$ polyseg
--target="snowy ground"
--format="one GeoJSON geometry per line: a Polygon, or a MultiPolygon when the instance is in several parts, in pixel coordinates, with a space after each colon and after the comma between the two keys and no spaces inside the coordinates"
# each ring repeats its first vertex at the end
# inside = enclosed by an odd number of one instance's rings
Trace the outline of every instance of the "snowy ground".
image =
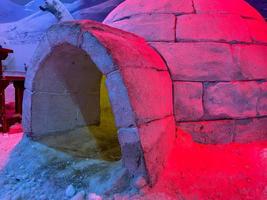
{"type": "Polygon", "coordinates": [[[0,188],[0,199],[33,199],[40,200],[51,199],[59,200],[70,199],[74,193],[67,194],[65,189],[72,185],[76,191],[84,191],[87,193],[93,193],[111,196],[116,193],[126,191],[129,193],[129,177],[125,169],[123,169],[120,161],[116,162],[111,162],[95,159],[89,159],[76,157],[49,147],[41,143],[32,141],[25,137],[20,141],[22,134],[13,134],[15,135],[1,136],[1,148],[0,153],[1,157],[0,188]]]}
{"type": "Polygon", "coordinates": [[[13,148],[18,144],[21,139],[22,135],[22,133],[18,133],[14,134],[0,134],[0,169],[2,169],[6,164],[8,162],[9,156],[13,148]]]}
{"type": "Polygon", "coordinates": [[[187,200],[267,200],[267,141],[263,142],[257,142],[246,144],[241,144],[209,145],[199,144],[192,141],[189,135],[180,130],[177,132],[180,136],[175,147],[170,156],[164,172],[161,176],[157,184],[150,192],[162,192],[169,194],[176,199],[187,200]]]}
{"type": "Polygon", "coordinates": [[[26,138],[21,141],[22,134],[0,135],[0,159],[2,164],[0,175],[0,200],[15,200],[34,199],[39,200],[46,199],[57,200],[72,199],[66,195],[66,188],[71,185],[75,188],[75,192],[83,191],[87,194],[101,194],[102,199],[109,199],[124,200],[128,199],[141,200],[175,200],[258,200],[265,200],[267,196],[266,174],[267,172],[267,142],[257,142],[249,144],[205,145],[197,144],[193,142],[188,135],[179,131],[180,137],[177,142],[177,146],[173,151],[164,172],[160,177],[157,184],[152,188],[144,188],[139,195],[135,195],[135,191],[129,186],[130,180],[126,172],[121,166],[120,162],[115,162],[111,163],[102,160],[79,158],[72,155],[47,146],[41,143],[32,141],[26,138]],[[122,192],[122,194],[115,194],[122,192]]]}

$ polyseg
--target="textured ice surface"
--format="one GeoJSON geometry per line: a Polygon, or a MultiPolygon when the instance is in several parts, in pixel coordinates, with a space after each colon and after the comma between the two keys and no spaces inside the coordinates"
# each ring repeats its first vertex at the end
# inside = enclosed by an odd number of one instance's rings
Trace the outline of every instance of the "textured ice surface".
{"type": "Polygon", "coordinates": [[[127,172],[122,166],[120,161],[116,162],[109,162],[97,159],[93,159],[79,158],[55,149],[49,147],[44,144],[38,142],[34,142],[25,137],[21,141],[13,150],[9,158],[9,160],[2,170],[0,170],[0,199],[7,199],[16,196],[20,197],[22,199],[40,199],[40,197],[50,199],[68,199],[65,195],[66,188],[71,184],[73,185],[76,191],[84,190],[88,193],[93,193],[105,195],[109,195],[127,190],[130,182],[127,172]]]}

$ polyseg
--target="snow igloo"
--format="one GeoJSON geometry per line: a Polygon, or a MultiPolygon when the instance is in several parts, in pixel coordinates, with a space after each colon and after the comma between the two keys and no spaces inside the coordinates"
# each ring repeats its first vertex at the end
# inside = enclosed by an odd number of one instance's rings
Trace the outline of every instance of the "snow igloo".
{"type": "Polygon", "coordinates": [[[227,0],[195,0],[191,1],[183,0],[164,0],[159,2],[136,0],[127,0],[119,6],[106,18],[104,23],[114,27],[140,35],[159,53],[164,60],[170,73],[173,87],[173,96],[174,114],[177,127],[191,134],[194,140],[201,143],[219,144],[233,142],[249,142],[257,140],[263,140],[267,138],[266,114],[267,104],[266,94],[267,88],[267,26],[265,20],[247,2],[240,0],[235,1],[227,0]]]}
{"type": "Polygon", "coordinates": [[[84,126],[100,124],[100,85],[104,75],[111,105],[117,128],[123,163],[133,177],[144,176],[153,184],[164,167],[168,155],[179,135],[179,129],[189,133],[196,142],[208,144],[220,144],[234,142],[244,143],[267,139],[267,25],[263,18],[251,7],[243,1],[195,0],[166,0],[158,1],[126,0],[115,9],[103,22],[107,25],[87,20],[66,22],[50,27],[38,47],[26,76],[23,111],[23,124],[26,134],[34,138],[42,137],[50,134],[72,130],[84,126]]]}

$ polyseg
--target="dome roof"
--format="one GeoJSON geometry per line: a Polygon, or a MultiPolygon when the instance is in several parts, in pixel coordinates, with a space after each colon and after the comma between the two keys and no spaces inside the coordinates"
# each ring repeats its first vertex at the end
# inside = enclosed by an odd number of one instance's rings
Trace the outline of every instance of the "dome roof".
{"type": "Polygon", "coordinates": [[[249,140],[267,139],[267,55],[267,26],[260,14],[246,2],[241,0],[195,0],[191,1],[185,0],[163,0],[159,1],[145,0],[126,0],[110,13],[104,22],[111,26],[134,33],[146,39],[166,61],[173,81],[174,111],[178,127],[190,132],[194,139],[203,143],[220,143],[236,141],[245,142],[249,140]]]}
{"type": "Polygon", "coordinates": [[[245,42],[251,42],[251,39],[267,42],[267,27],[263,17],[253,8],[249,4],[242,0],[227,0],[223,1],[217,0],[196,0],[192,1],[184,0],[165,0],[159,1],[145,0],[126,0],[110,13],[105,20],[104,23],[142,36],[149,41],[160,41],[191,40],[207,40],[224,41],[224,40],[232,42],[236,41],[245,42]],[[253,38],[248,38],[250,33],[253,38]]]}
{"type": "Polygon", "coordinates": [[[127,0],[121,4],[108,16],[106,20],[110,22],[113,21],[117,21],[121,19],[141,14],[153,14],[158,13],[169,14],[173,14],[177,15],[195,13],[199,14],[200,13],[220,13],[235,14],[246,18],[250,18],[263,19],[258,12],[253,9],[250,5],[242,0],[234,0],[236,1],[228,0],[221,1],[219,0],[196,0],[192,1],[184,0],[163,0],[159,1],[147,0],[146,1],[142,0],[127,0]]]}

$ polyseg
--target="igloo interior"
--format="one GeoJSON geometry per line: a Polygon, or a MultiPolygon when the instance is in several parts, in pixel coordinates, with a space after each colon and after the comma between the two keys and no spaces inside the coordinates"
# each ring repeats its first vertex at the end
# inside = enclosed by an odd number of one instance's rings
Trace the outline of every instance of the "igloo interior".
{"type": "Polygon", "coordinates": [[[157,2],[150,0],[103,0],[95,1],[73,0],[2,0],[0,4],[0,58],[3,64],[1,74],[1,103],[0,164],[0,200],[22,200],[26,199],[43,200],[98,200],[102,199],[119,200],[159,199],[198,200],[219,199],[248,200],[252,199],[263,200],[267,199],[266,171],[267,167],[267,7],[266,1],[248,0],[162,0],[157,2]]]}

